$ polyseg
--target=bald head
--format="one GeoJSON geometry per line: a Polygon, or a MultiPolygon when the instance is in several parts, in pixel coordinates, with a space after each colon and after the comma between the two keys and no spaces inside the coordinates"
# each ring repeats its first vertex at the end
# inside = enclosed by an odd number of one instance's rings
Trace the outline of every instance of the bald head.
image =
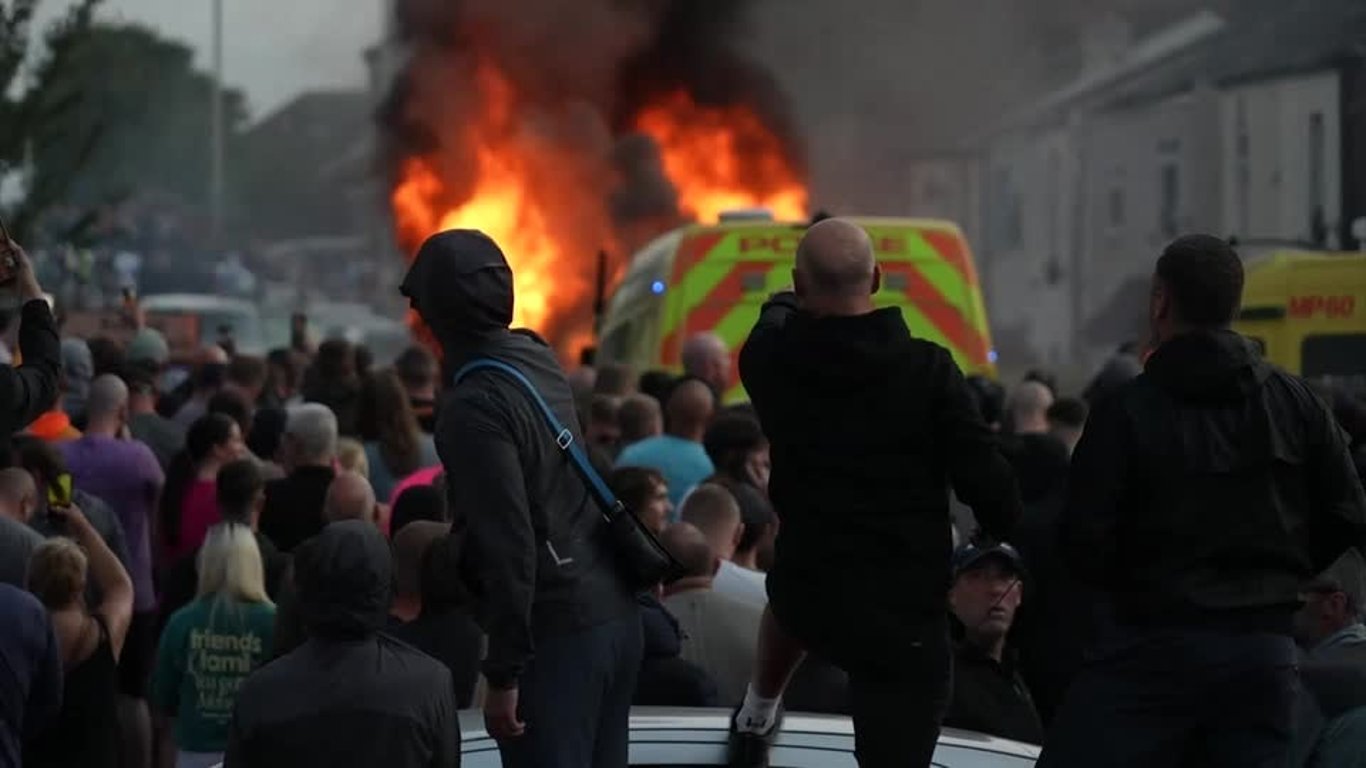
{"type": "Polygon", "coordinates": [[[126,419],[129,400],[129,389],[122,379],[112,374],[105,374],[94,379],[90,386],[86,409],[87,417],[91,431],[117,431],[126,419]]]}
{"type": "Polygon", "coordinates": [[[8,468],[0,472],[0,515],[25,524],[29,522],[36,503],[36,485],[32,477],[27,471],[17,468],[8,468]]]}
{"type": "Polygon", "coordinates": [[[1035,381],[1024,381],[1012,392],[1007,402],[1007,408],[1013,430],[1017,434],[1033,434],[1049,432],[1049,425],[1047,414],[1054,401],[1053,393],[1044,385],[1035,381]]]}
{"type": "Polygon", "coordinates": [[[672,435],[700,443],[712,418],[715,407],[715,395],[707,384],[695,379],[688,379],[676,386],[670,396],[666,407],[668,430],[672,435]]]}
{"type": "Polygon", "coordinates": [[[700,333],[691,337],[685,342],[682,352],[682,362],[685,374],[706,381],[717,393],[723,393],[730,388],[731,360],[729,345],[714,333],[700,333]]]}
{"type": "Polygon", "coordinates": [[[714,575],[717,564],[717,559],[704,534],[697,527],[685,522],[669,525],[661,535],[661,543],[683,568],[683,578],[710,577],[714,575]]]}
{"type": "Polygon", "coordinates": [[[725,487],[712,483],[705,483],[693,490],[684,500],[680,513],[682,521],[696,527],[704,535],[715,554],[723,559],[729,560],[733,558],[743,531],[741,511],[735,497],[725,487]]]}
{"type": "Polygon", "coordinates": [[[229,364],[230,358],[227,352],[222,347],[215,344],[207,346],[201,350],[197,356],[197,362],[201,365],[216,365],[225,366],[229,364]]]}
{"type": "Polygon", "coordinates": [[[877,268],[871,239],[863,228],[847,220],[832,218],[820,222],[809,228],[798,247],[794,277],[798,294],[806,302],[834,304],[831,309],[856,301],[862,307],[878,289],[877,268]]]}
{"type": "Polygon", "coordinates": [[[336,476],[328,489],[324,507],[324,517],[328,523],[338,522],[346,520],[358,520],[375,523],[376,498],[372,487],[367,479],[357,473],[344,472],[336,476]]]}

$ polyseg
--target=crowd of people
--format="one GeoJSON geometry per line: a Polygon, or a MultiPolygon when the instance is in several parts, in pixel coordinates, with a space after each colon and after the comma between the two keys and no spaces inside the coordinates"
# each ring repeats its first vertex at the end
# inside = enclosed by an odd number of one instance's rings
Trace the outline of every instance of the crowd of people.
{"type": "Polygon", "coordinates": [[[1036,370],[1008,390],[985,378],[964,379],[944,349],[910,337],[898,313],[871,309],[877,274],[862,230],[836,219],[811,228],[799,254],[796,290],[771,300],[742,353],[708,332],[686,340],[681,375],[609,365],[563,374],[553,352],[531,332],[511,331],[512,276],[496,244],[476,232],[445,232],[425,244],[403,289],[441,346],[441,359],[417,345],[375,371],[367,351],[340,340],[276,351],[261,359],[210,346],[178,387],[166,390],[169,351],[155,330],[141,329],[126,346],[104,339],[63,339],[20,248],[18,365],[0,372],[0,595],[0,660],[14,680],[0,691],[0,766],[447,766],[459,764],[458,710],[479,706],[508,766],[624,766],[630,706],[732,707],[731,764],[763,766],[785,710],[853,716],[861,765],[928,764],[941,725],[1046,746],[1044,765],[1259,765],[1338,766],[1366,755],[1366,505],[1362,494],[1363,404],[1346,393],[1311,390],[1253,359],[1227,330],[1229,294],[1195,264],[1229,269],[1228,254],[1206,241],[1177,242],[1159,264],[1159,283],[1171,294],[1161,350],[1145,362],[1123,348],[1079,397],[1064,396],[1053,375],[1036,370]],[[573,443],[586,448],[591,468],[671,560],[667,575],[642,585],[625,576],[589,486],[566,456],[573,443]],[[451,385],[460,366],[490,358],[512,365],[526,381],[484,370],[451,385]],[[569,426],[551,435],[541,407],[569,426]],[[725,402],[742,383],[753,403],[725,402]]]}

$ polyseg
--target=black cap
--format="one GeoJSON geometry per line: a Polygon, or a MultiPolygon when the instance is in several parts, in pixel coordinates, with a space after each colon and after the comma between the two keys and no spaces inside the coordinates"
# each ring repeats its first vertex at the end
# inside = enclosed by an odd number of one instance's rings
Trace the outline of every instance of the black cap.
{"type": "Polygon", "coordinates": [[[994,558],[1009,565],[1019,576],[1023,577],[1026,573],[1024,562],[1018,551],[1011,545],[1003,543],[986,546],[981,546],[970,544],[960,547],[954,554],[952,561],[952,574],[955,579],[961,574],[982,564],[987,560],[994,558]]]}

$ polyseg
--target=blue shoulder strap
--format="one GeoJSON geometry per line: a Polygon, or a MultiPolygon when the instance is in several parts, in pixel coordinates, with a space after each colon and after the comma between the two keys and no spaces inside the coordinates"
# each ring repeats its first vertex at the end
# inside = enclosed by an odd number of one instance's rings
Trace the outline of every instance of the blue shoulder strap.
{"type": "Polygon", "coordinates": [[[542,415],[557,445],[569,458],[577,472],[587,485],[608,516],[615,515],[621,505],[618,499],[592,465],[583,449],[575,440],[572,432],[563,425],[535,386],[520,370],[502,361],[491,358],[476,358],[466,364],[456,372],[453,378],[453,385],[457,385],[471,373],[480,370],[492,370],[500,372],[518,383],[542,415]]]}

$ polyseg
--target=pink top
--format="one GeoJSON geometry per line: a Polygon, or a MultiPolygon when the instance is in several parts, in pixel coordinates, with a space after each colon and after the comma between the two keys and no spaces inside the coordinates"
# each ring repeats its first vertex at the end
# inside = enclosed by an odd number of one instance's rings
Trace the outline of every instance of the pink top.
{"type": "Polygon", "coordinates": [[[209,528],[218,522],[221,517],[216,500],[216,480],[197,478],[187,487],[181,507],[181,525],[178,543],[167,551],[168,563],[173,563],[194,552],[203,542],[209,528]]]}
{"type": "Polygon", "coordinates": [[[413,487],[424,485],[432,485],[435,481],[444,471],[443,466],[438,466],[421,469],[409,475],[396,484],[387,504],[382,509],[379,527],[385,536],[389,536],[392,510],[398,498],[407,490],[413,487]]]}
{"type": "Polygon", "coordinates": [[[389,506],[392,507],[402,493],[412,487],[423,485],[432,485],[435,481],[444,471],[443,466],[438,466],[422,469],[417,471],[403,479],[396,485],[388,501],[389,506]]]}

